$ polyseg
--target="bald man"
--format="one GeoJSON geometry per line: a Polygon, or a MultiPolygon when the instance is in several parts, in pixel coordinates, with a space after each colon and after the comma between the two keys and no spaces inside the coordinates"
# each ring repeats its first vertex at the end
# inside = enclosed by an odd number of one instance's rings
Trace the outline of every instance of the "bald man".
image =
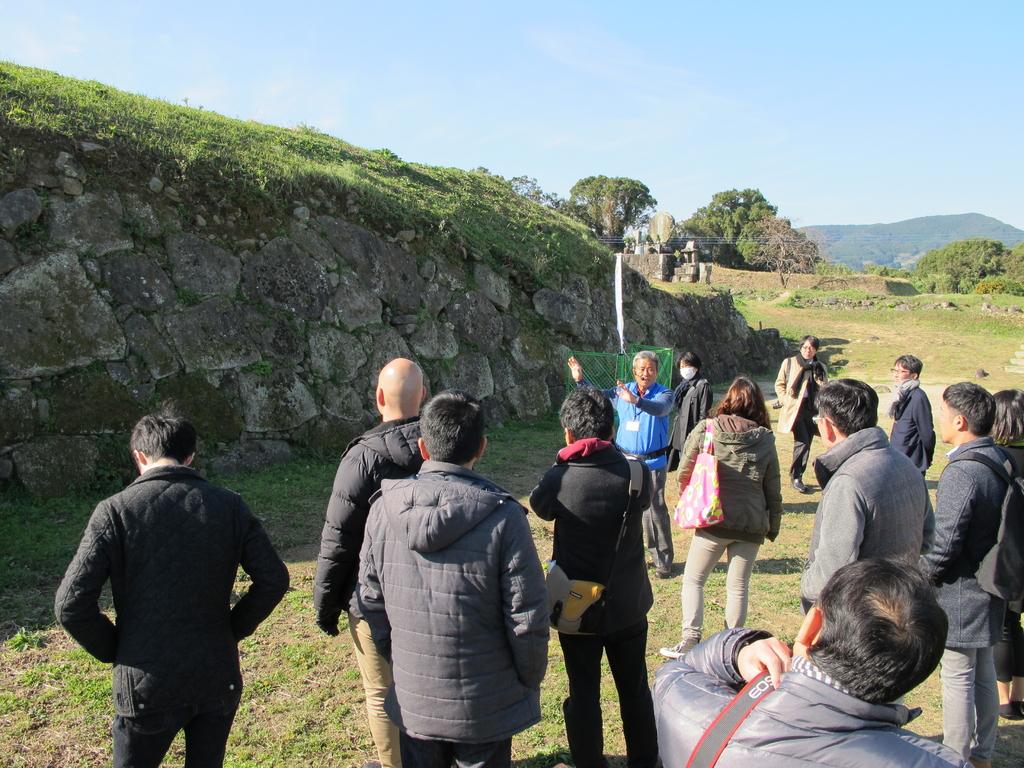
{"type": "Polygon", "coordinates": [[[384,711],[384,700],[392,679],[391,664],[378,653],[372,641],[369,628],[358,608],[355,592],[364,529],[373,497],[384,479],[405,478],[418,472],[423,460],[418,449],[420,407],[426,396],[422,370],[415,362],[398,357],[380,371],[376,391],[376,403],[382,422],[351,442],[342,456],[326,512],[314,586],[314,603],[317,624],[327,635],[338,636],[341,611],[348,611],[348,625],[364,687],[370,729],[382,768],[401,766],[398,731],[384,711]]]}

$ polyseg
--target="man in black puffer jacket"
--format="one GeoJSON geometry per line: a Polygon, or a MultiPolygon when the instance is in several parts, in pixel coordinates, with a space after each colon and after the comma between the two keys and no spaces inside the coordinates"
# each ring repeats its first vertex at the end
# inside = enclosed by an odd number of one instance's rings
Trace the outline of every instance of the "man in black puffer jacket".
{"type": "Polygon", "coordinates": [[[383,422],[349,444],[340,461],[326,514],[314,585],[314,604],[318,626],[329,635],[337,636],[341,611],[348,611],[348,624],[364,688],[369,725],[382,768],[401,767],[397,729],[384,711],[384,700],[392,680],[391,664],[377,652],[356,601],[355,592],[359,568],[359,556],[372,497],[377,493],[383,480],[403,478],[417,473],[423,461],[417,446],[419,435],[419,410],[426,393],[421,368],[410,360],[399,358],[387,364],[379,374],[375,400],[383,422]]]}
{"type": "Polygon", "coordinates": [[[553,558],[570,579],[592,581],[609,586],[606,606],[595,634],[559,634],[569,685],[569,696],[563,703],[566,733],[574,764],[583,768],[605,765],[600,695],[602,654],[606,654],[617,688],[629,767],[654,768],[658,759],[656,726],[646,666],[647,614],[654,601],[646,570],[641,525],[643,511],[649,506],[652,483],[649,470],[641,461],[643,488],[630,500],[630,469],[622,452],[611,442],[615,415],[610,401],[599,391],[590,388],[572,391],[561,407],[560,417],[567,443],[531,494],[530,505],[539,518],[555,521],[553,558]],[[629,516],[617,556],[614,550],[628,505],[629,516]]]}
{"type": "Polygon", "coordinates": [[[212,485],[190,467],[196,447],[196,431],[188,421],[165,411],[142,418],[132,431],[131,450],[141,475],[126,489],[98,504],[55,597],[55,616],[68,633],[98,660],[113,664],[113,686],[116,714],[112,727],[114,768],[158,766],[178,731],[185,730],[186,762],[190,765],[221,765],[242,687],[237,642],[254,631],[280,601],[289,585],[288,573],[259,522],[238,495],[212,485]],[[101,591],[110,578],[117,624],[98,609],[101,591]],[[251,586],[232,608],[231,599],[239,564],[251,578],[251,586]]]}

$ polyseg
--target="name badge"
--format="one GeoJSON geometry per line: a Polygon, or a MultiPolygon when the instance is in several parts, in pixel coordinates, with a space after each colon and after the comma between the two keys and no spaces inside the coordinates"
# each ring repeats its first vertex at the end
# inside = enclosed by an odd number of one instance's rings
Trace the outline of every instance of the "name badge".
{"type": "Polygon", "coordinates": [[[625,430],[628,432],[638,432],[640,428],[640,424],[639,420],[630,420],[625,423],[625,430]]]}

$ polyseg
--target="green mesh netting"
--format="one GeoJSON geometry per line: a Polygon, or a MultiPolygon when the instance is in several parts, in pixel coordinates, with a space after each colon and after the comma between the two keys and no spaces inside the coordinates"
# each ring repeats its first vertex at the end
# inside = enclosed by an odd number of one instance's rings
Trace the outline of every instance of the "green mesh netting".
{"type": "MultiPolygon", "coordinates": [[[[601,389],[609,389],[614,387],[617,380],[628,382],[633,380],[632,369],[632,360],[634,355],[641,350],[648,350],[654,352],[658,359],[658,382],[667,387],[671,386],[673,355],[673,349],[637,344],[631,344],[626,354],[585,351],[572,351],[583,367],[584,377],[594,386],[601,389]]],[[[567,395],[576,385],[567,367],[565,371],[565,390],[567,395]]]]}

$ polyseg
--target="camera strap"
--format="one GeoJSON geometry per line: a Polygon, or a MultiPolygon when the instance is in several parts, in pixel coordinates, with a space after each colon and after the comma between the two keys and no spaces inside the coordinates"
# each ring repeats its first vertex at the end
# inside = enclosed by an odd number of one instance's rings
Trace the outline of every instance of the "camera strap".
{"type": "Polygon", "coordinates": [[[749,714],[769,695],[774,691],[768,672],[764,671],[749,681],[732,700],[717,716],[704,732],[691,753],[685,768],[714,768],[732,737],[749,714]]]}

